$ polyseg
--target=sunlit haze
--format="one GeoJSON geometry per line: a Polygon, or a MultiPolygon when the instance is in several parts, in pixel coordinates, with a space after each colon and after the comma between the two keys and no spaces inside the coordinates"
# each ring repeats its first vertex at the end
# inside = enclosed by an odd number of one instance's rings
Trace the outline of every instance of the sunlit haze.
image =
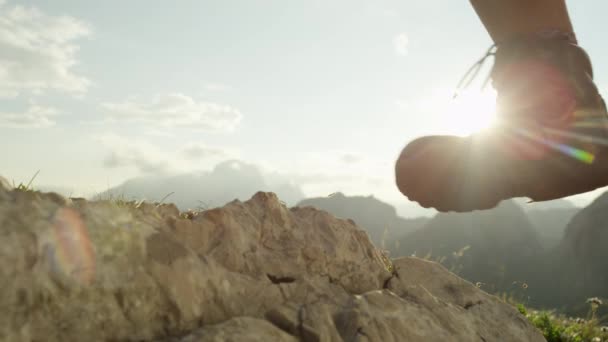
{"type": "Polygon", "coordinates": [[[494,124],[496,112],[496,93],[492,90],[476,90],[459,93],[457,97],[453,98],[446,92],[450,89],[446,91],[438,91],[430,96],[426,101],[422,101],[424,107],[419,109],[422,113],[428,111],[428,115],[430,119],[429,127],[437,134],[447,134],[461,136],[465,136],[490,127],[494,124]]]}
{"type": "MultiPolygon", "coordinates": [[[[425,1],[403,0],[363,1],[337,0],[285,1],[281,0],[85,1],[0,0],[0,175],[15,183],[26,182],[40,169],[33,186],[75,196],[91,196],[136,177],[207,173],[225,160],[239,160],[261,174],[267,184],[280,180],[305,197],[323,196],[340,191],[348,195],[372,195],[397,207],[402,215],[427,215],[432,213],[403,198],[394,185],[393,164],[400,151],[409,140],[427,134],[466,135],[493,124],[495,94],[490,86],[481,91],[477,81],[453,101],[452,96],[460,78],[492,43],[468,1],[439,0],[425,1]]],[[[608,52],[603,35],[608,3],[598,0],[568,2],[580,42],[594,61],[596,80],[605,96],[608,82],[608,52]]],[[[573,197],[578,206],[587,204],[598,192],[573,197]]]]}

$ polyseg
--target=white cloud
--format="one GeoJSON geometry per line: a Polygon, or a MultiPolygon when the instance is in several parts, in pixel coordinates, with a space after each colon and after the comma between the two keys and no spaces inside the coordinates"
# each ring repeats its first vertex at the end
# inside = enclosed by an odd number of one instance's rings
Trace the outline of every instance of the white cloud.
{"type": "Polygon", "coordinates": [[[134,168],[144,174],[161,174],[181,172],[213,165],[220,161],[238,156],[237,152],[230,149],[209,146],[199,142],[186,144],[180,147],[168,147],[155,144],[141,138],[129,138],[110,133],[95,138],[109,151],[103,161],[103,166],[107,168],[134,168]]]}
{"type": "MultiPolygon", "coordinates": [[[[148,128],[142,133],[149,136],[165,138],[174,138],[175,134],[171,132],[169,132],[165,130],[154,128],[148,128]]],[[[103,125],[104,124],[108,123],[105,121],[98,122],[103,125]]]]}
{"type": "Polygon", "coordinates": [[[232,89],[233,88],[227,85],[216,83],[206,83],[204,87],[206,91],[221,92],[228,91],[232,89]]]}
{"type": "Polygon", "coordinates": [[[352,181],[354,177],[350,174],[338,173],[320,172],[318,173],[290,173],[289,175],[293,178],[295,182],[304,186],[311,185],[324,185],[335,184],[338,182],[348,181],[352,181]]]}
{"type": "Polygon", "coordinates": [[[0,126],[16,128],[39,128],[48,127],[55,124],[51,117],[59,113],[57,110],[53,108],[34,105],[30,105],[28,109],[23,113],[11,112],[0,112],[0,126]]]}
{"type": "Polygon", "coordinates": [[[408,201],[399,191],[394,182],[394,157],[369,154],[355,149],[349,150],[338,149],[305,153],[301,154],[297,158],[287,162],[268,162],[266,168],[273,166],[274,170],[300,186],[306,197],[326,196],[336,192],[341,192],[350,196],[355,195],[367,196],[371,194],[384,201],[390,203],[401,209],[405,208],[410,210],[414,208],[415,213],[408,212],[408,216],[422,215],[419,206],[408,201]]]}
{"type": "Polygon", "coordinates": [[[393,46],[396,53],[397,54],[401,56],[407,56],[408,54],[409,38],[407,34],[405,33],[401,33],[397,35],[396,35],[393,40],[393,46]]]}
{"type": "Polygon", "coordinates": [[[305,193],[309,196],[325,195],[333,192],[340,191],[347,193],[357,193],[362,194],[380,191],[378,187],[371,188],[367,181],[380,175],[386,174],[392,177],[392,169],[383,164],[383,160],[359,153],[358,151],[329,150],[303,154],[288,164],[278,165],[284,174],[288,175],[295,183],[300,185],[305,193]]]}
{"type": "Polygon", "coordinates": [[[77,63],[76,54],[79,48],[74,41],[90,34],[90,30],[87,24],[72,17],[66,16],[51,16],[34,7],[12,6],[4,5],[0,14],[0,94],[5,96],[13,97],[22,92],[40,93],[50,89],[69,93],[82,94],[90,84],[89,80],[73,71],[73,67],[77,63]]]}
{"type": "Polygon", "coordinates": [[[363,158],[360,154],[356,153],[352,153],[346,152],[340,155],[339,159],[345,164],[355,164],[360,162],[364,159],[363,158]]]}
{"type": "Polygon", "coordinates": [[[181,154],[185,159],[194,160],[206,159],[212,157],[225,157],[229,154],[224,149],[213,147],[211,147],[201,143],[190,143],[183,147],[180,151],[181,154]]]}
{"type": "Polygon", "coordinates": [[[11,99],[16,98],[19,94],[16,90],[12,89],[2,89],[0,86],[0,99],[11,99]]]}
{"type": "Polygon", "coordinates": [[[406,110],[411,109],[411,104],[410,102],[406,100],[401,100],[399,99],[395,101],[395,106],[396,106],[401,110],[406,110]]]}
{"type": "Polygon", "coordinates": [[[112,134],[108,134],[99,138],[101,143],[110,150],[109,154],[103,159],[103,167],[110,168],[129,167],[133,166],[143,173],[150,173],[157,174],[169,171],[169,163],[161,151],[153,145],[138,139],[129,139],[112,134]]]}
{"type": "Polygon", "coordinates": [[[190,97],[182,94],[177,93],[156,96],[149,102],[140,101],[132,99],[119,103],[106,103],[102,105],[106,112],[108,118],[113,121],[139,122],[156,126],[175,127],[183,127],[207,131],[233,131],[243,118],[240,111],[230,106],[206,102],[197,101],[190,97]]]}
{"type": "Polygon", "coordinates": [[[383,17],[392,18],[396,18],[400,16],[400,14],[397,10],[391,9],[382,9],[381,11],[380,9],[380,13],[383,17]]]}

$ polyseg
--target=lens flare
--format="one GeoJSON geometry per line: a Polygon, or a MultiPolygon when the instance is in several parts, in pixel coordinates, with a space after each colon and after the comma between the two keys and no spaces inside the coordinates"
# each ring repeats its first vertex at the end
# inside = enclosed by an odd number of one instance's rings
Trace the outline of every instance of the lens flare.
{"type": "Polygon", "coordinates": [[[542,144],[549,147],[561,152],[575,159],[587,164],[591,164],[595,161],[595,156],[591,153],[587,151],[562,143],[558,142],[545,138],[541,138],[527,131],[527,130],[520,129],[516,131],[517,133],[542,144]]]}
{"type": "Polygon", "coordinates": [[[94,250],[89,238],[86,226],[79,213],[75,210],[71,208],[60,208],[56,212],[53,218],[49,248],[51,266],[52,270],[63,277],[73,280],[82,285],[89,285],[94,281],[95,275],[95,257],[94,250]]]}
{"type": "Polygon", "coordinates": [[[588,152],[565,144],[558,144],[554,147],[558,150],[569,156],[582,162],[588,164],[592,164],[596,156],[588,152]]]}

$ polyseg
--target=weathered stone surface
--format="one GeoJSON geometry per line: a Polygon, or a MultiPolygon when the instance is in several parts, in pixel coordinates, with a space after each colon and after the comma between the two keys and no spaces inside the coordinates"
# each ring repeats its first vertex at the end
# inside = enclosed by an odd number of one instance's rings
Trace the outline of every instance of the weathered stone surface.
{"type": "Polygon", "coordinates": [[[256,342],[260,341],[295,342],[299,340],[273,325],[267,321],[248,317],[237,317],[220,324],[207,326],[196,331],[192,334],[177,341],[184,342],[256,342]]]}
{"type": "Polygon", "coordinates": [[[199,213],[180,213],[173,205],[100,201],[68,200],[57,195],[0,188],[0,341],[256,341],[260,340],[349,341],[459,340],[463,341],[480,340],[482,335],[487,341],[534,341],[543,339],[514,309],[458,278],[437,265],[410,258],[395,260],[394,272],[366,235],[350,221],[337,219],[327,213],[310,208],[286,208],[273,194],[259,193],[247,202],[233,202],[223,207],[199,213]]]}
{"type": "Polygon", "coordinates": [[[401,258],[394,261],[395,272],[393,277],[387,281],[385,289],[370,291],[361,295],[335,296],[326,297],[327,290],[316,289],[310,291],[307,302],[289,303],[266,314],[266,318],[276,325],[306,341],[473,341],[545,341],[539,332],[529,326],[528,321],[513,308],[451,273],[439,264],[416,258],[401,258]]]}
{"type": "MultiPolygon", "coordinates": [[[[425,317],[434,317],[437,322],[441,322],[441,329],[455,340],[516,341],[541,341],[545,339],[535,330],[529,328],[529,322],[514,307],[507,305],[496,297],[479,290],[476,286],[449,272],[440,264],[416,258],[400,258],[393,261],[395,276],[388,281],[387,288],[405,300],[423,307],[426,313],[419,315],[425,317]]],[[[427,340],[440,340],[429,336],[427,340]]]]}
{"type": "Polygon", "coordinates": [[[207,255],[216,260],[231,271],[255,275],[264,274],[273,279],[298,279],[311,275],[323,275],[340,284],[349,292],[361,293],[380,287],[389,274],[378,252],[364,232],[356,227],[352,221],[336,219],[328,213],[310,208],[286,208],[273,194],[260,192],[247,202],[234,201],[222,208],[208,210],[195,217],[191,222],[171,219],[169,224],[178,240],[202,255],[207,255]]]}
{"type": "Polygon", "coordinates": [[[2,191],[6,192],[13,188],[10,184],[7,179],[1,176],[0,177],[0,191],[2,191]]]}

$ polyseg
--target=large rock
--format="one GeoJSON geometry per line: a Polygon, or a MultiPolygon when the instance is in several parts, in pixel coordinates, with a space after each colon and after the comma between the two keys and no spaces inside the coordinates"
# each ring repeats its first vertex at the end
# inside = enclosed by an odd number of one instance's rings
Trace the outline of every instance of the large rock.
{"type": "Polygon", "coordinates": [[[69,200],[57,195],[0,188],[0,341],[245,341],[250,340],[295,341],[402,341],[406,340],[445,341],[543,341],[542,337],[516,310],[435,264],[413,258],[398,259],[391,263],[372,244],[367,235],[351,221],[339,219],[312,208],[286,208],[272,193],[259,193],[247,202],[234,201],[223,207],[198,213],[180,213],[174,205],[157,205],[148,203],[90,202],[80,199],[69,200]]]}
{"type": "Polygon", "coordinates": [[[216,325],[209,325],[197,330],[185,338],[175,339],[176,341],[189,342],[203,342],[207,341],[220,342],[229,342],[233,341],[244,342],[272,341],[275,342],[298,342],[297,338],[287,333],[264,319],[259,319],[248,317],[237,317],[216,325]]]}

